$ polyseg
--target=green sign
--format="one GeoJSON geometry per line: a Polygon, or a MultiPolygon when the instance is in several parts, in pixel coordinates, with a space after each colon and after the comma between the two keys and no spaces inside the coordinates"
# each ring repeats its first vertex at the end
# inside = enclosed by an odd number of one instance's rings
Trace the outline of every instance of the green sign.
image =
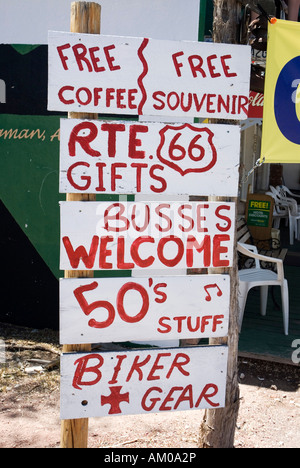
{"type": "Polygon", "coordinates": [[[267,201],[253,200],[249,200],[248,207],[248,216],[247,223],[249,226],[264,227],[269,227],[270,214],[271,208],[271,202],[267,201]]]}

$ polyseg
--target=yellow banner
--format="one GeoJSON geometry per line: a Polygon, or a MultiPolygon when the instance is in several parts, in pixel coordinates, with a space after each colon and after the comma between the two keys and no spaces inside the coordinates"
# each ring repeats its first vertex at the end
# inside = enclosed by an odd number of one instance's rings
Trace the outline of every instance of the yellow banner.
{"type": "Polygon", "coordinates": [[[282,20],[278,20],[273,24],[269,24],[268,33],[267,60],[266,66],[265,89],[263,121],[262,139],[261,160],[264,158],[266,163],[300,163],[300,49],[300,23],[282,20]]]}

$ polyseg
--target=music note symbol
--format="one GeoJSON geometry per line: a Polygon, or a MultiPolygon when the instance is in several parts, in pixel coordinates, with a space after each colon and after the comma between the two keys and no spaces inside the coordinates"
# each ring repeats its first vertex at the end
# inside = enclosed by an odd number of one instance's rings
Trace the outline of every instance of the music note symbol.
{"type": "Polygon", "coordinates": [[[204,286],[204,288],[207,294],[206,298],[205,296],[206,301],[211,301],[212,298],[210,293],[209,293],[208,289],[212,289],[215,288],[219,291],[217,291],[217,296],[221,297],[223,294],[219,286],[215,283],[214,284],[210,284],[206,286],[204,286]]]}

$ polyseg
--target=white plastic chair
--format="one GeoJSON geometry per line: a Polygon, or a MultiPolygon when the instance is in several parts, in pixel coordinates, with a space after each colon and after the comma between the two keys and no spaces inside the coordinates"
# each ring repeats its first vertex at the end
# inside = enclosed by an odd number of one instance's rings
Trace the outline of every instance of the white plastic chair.
{"type": "Polygon", "coordinates": [[[254,246],[238,242],[238,251],[244,255],[255,259],[255,267],[253,268],[239,270],[239,329],[241,330],[245,307],[249,290],[255,287],[260,287],[260,309],[261,315],[266,316],[268,294],[268,286],[281,286],[282,306],[284,329],[285,335],[288,335],[289,321],[289,302],[288,283],[284,276],[283,260],[258,254],[257,248],[254,246]],[[270,270],[261,268],[260,261],[276,263],[277,267],[277,273],[270,270]]]}
{"type": "Polygon", "coordinates": [[[297,204],[296,200],[282,195],[278,189],[270,185],[271,192],[267,192],[274,198],[275,203],[275,207],[273,216],[274,220],[274,227],[277,228],[279,227],[280,219],[284,217],[289,219],[289,224],[290,244],[293,245],[295,238],[299,240],[300,230],[299,219],[300,221],[300,208],[297,204]]]}
{"type": "Polygon", "coordinates": [[[279,185],[281,186],[277,186],[276,188],[280,194],[281,195],[284,197],[288,197],[288,195],[293,198],[300,198],[300,195],[296,194],[295,194],[288,189],[285,185],[279,185]]]}
{"type": "Polygon", "coordinates": [[[286,205],[292,204],[296,206],[296,210],[300,215],[300,207],[294,197],[298,197],[300,196],[296,195],[289,191],[289,189],[284,186],[277,186],[276,188],[272,186],[270,186],[271,191],[277,201],[283,204],[288,204],[286,205]],[[287,193],[291,194],[292,198],[287,196],[287,193]]]}
{"type": "Polygon", "coordinates": [[[281,204],[280,200],[276,195],[274,192],[266,192],[266,195],[272,196],[274,200],[273,221],[273,226],[275,229],[279,229],[281,219],[284,219],[287,227],[289,220],[289,210],[287,205],[281,204]]]}
{"type": "Polygon", "coordinates": [[[289,207],[288,205],[289,210],[289,214],[290,234],[290,244],[293,245],[294,243],[294,238],[298,240],[300,240],[300,214],[298,210],[297,204],[295,200],[293,200],[289,202],[289,207]]]}

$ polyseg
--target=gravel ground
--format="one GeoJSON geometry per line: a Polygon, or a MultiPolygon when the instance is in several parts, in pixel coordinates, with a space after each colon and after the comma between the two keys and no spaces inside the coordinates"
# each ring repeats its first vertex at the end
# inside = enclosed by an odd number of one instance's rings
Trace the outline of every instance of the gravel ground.
{"type": "MultiPolygon", "coordinates": [[[[35,330],[0,324],[0,340],[5,341],[6,363],[0,365],[0,448],[58,448],[60,444],[59,397],[59,369],[57,361],[60,351],[57,332],[35,330]]],[[[235,448],[300,448],[300,366],[284,365],[249,359],[240,358],[239,363],[240,391],[241,395],[240,408],[235,437],[235,448]]],[[[197,448],[199,427],[204,414],[202,410],[184,412],[127,416],[118,416],[89,420],[89,448],[197,448]]]]}

